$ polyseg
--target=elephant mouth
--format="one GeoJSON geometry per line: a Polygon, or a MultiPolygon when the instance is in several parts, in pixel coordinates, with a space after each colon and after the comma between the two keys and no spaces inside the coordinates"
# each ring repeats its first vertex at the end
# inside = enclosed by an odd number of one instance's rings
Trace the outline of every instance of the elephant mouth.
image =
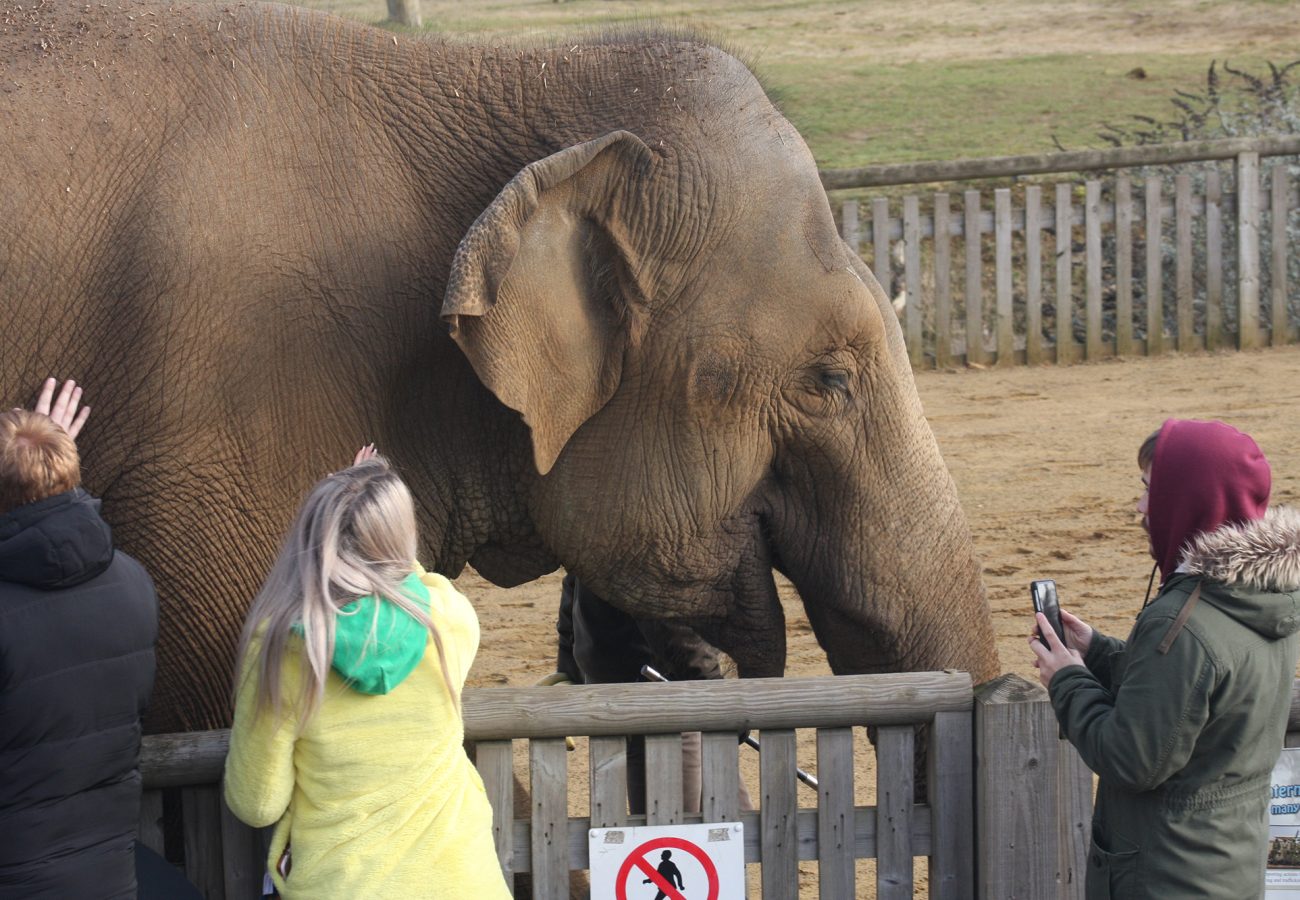
{"type": "Polygon", "coordinates": [[[789,578],[789,574],[775,540],[769,515],[761,512],[756,515],[758,523],[759,538],[768,558],[772,568],[784,577],[789,578]]]}

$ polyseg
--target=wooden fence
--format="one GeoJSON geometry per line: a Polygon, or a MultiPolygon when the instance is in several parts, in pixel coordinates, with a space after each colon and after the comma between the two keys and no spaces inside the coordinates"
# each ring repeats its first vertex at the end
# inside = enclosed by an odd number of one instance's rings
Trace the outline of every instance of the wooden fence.
{"type": "Polygon", "coordinates": [[[868,216],[855,198],[840,203],[840,225],[845,240],[860,253],[897,302],[913,367],[1081,361],[1139,354],[1284,344],[1297,341],[1300,294],[1289,286],[1288,264],[1294,264],[1290,223],[1300,210],[1291,158],[1261,169],[1261,158],[1300,155],[1300,136],[1216,141],[1072,153],[823,171],[827,191],[855,188],[1132,169],[1139,171],[1049,184],[1017,184],[993,189],[991,212],[984,189],[963,190],[959,206],[949,192],[870,200],[868,216]],[[1183,168],[1171,177],[1162,173],[1175,163],[1183,168]]]}
{"type": "MultiPolygon", "coordinates": [[[[464,692],[467,738],[477,741],[477,763],[494,809],[496,849],[506,878],[531,872],[534,898],[567,898],[570,872],[588,867],[588,828],[739,820],[744,823],[745,862],[760,866],[761,897],[786,899],[799,897],[799,862],[817,860],[817,896],[842,900],[868,893],[855,879],[855,859],[875,859],[876,898],[914,897],[913,859],[927,858],[930,898],[1081,898],[1092,780],[1069,745],[1060,741],[1045,691],[1011,675],[973,690],[965,673],[910,674],[552,688],[488,688],[464,692]],[[685,815],[681,809],[680,731],[703,730],[703,813],[685,815]],[[737,809],[738,731],[757,728],[762,740],[757,812],[737,809]],[[565,735],[589,735],[589,815],[569,816],[565,735]],[[625,734],[646,734],[647,816],[626,813],[625,734]],[[816,806],[801,805],[795,776],[797,728],[816,728],[818,789],[816,806]],[[854,756],[872,751],[859,725],[876,726],[876,805],[854,805],[854,756]],[[531,816],[513,817],[514,741],[527,740],[531,816]],[[927,804],[914,803],[914,725],[928,724],[927,804]]],[[[208,898],[256,898],[265,862],[266,837],[236,821],[220,798],[220,784],[228,731],[146,737],[142,765],[145,787],[140,840],[174,860],[183,857],[186,873],[208,898]],[[179,803],[180,828],[164,834],[164,807],[179,803]]]]}

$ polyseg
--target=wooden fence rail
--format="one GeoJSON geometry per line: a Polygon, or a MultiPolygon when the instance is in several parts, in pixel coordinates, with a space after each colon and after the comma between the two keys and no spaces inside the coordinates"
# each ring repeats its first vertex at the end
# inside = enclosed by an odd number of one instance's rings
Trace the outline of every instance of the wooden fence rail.
{"type": "MultiPolygon", "coordinates": [[[[745,861],[758,866],[763,898],[799,897],[799,862],[817,860],[817,896],[838,900],[866,893],[855,881],[855,860],[875,859],[877,898],[914,897],[913,859],[928,859],[930,898],[1008,897],[1079,898],[1092,779],[1068,745],[1060,741],[1042,688],[1009,675],[974,690],[963,673],[912,674],[581,687],[469,690],[464,697],[467,739],[476,741],[476,761],[494,810],[496,849],[506,878],[530,872],[535,898],[568,898],[570,871],[587,868],[589,828],[730,821],[743,822],[745,861]],[[703,813],[681,812],[681,731],[703,730],[703,813]],[[761,734],[759,810],[739,811],[737,731],[752,728],[761,734]],[[566,734],[589,736],[589,815],[569,816],[566,734]],[[646,734],[647,814],[627,813],[625,735],[646,734]],[[801,805],[795,779],[797,728],[816,728],[818,793],[815,806],[801,805]],[[854,755],[872,751],[857,725],[876,726],[876,805],[854,804],[854,755]],[[529,817],[515,820],[512,814],[516,740],[528,740],[529,817]],[[916,725],[928,725],[927,802],[913,799],[914,738],[916,725]]],[[[227,731],[146,737],[142,761],[145,789],[140,840],[159,851],[182,857],[188,876],[210,898],[255,898],[265,862],[266,836],[238,824],[219,797],[227,731]],[[183,849],[167,846],[162,825],[165,790],[168,804],[179,803],[183,849]]]]}
{"type": "Polygon", "coordinates": [[[1294,260],[1291,222],[1300,214],[1300,199],[1291,162],[1283,161],[1261,169],[1260,156],[1300,155],[1300,137],[1225,141],[825,172],[822,179],[829,188],[1143,166],[1185,164],[1172,178],[1153,170],[1044,185],[1023,183],[994,189],[990,211],[984,189],[963,190],[958,211],[949,192],[873,199],[866,217],[857,198],[839,204],[843,238],[867,260],[899,310],[913,367],[1081,361],[1128,355],[1293,343],[1300,334],[1300,294],[1291,288],[1288,267],[1294,260]],[[1222,173],[1214,161],[1233,159],[1231,172],[1222,173]],[[953,241],[960,241],[960,265],[953,241]]]}

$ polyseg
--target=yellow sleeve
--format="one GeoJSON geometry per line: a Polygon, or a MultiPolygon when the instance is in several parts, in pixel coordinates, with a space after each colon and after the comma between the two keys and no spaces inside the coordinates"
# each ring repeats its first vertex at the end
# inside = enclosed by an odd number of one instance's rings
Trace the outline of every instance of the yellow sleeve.
{"type": "Polygon", "coordinates": [[[459,687],[463,686],[478,650],[480,639],[480,626],[472,604],[448,579],[436,573],[429,573],[417,562],[414,569],[431,595],[431,615],[442,639],[449,666],[452,670],[449,674],[453,682],[459,687]]]}
{"type": "MultiPolygon", "coordinates": [[[[254,827],[264,827],[278,822],[289,807],[294,785],[294,751],[296,720],[284,710],[278,716],[268,709],[254,718],[258,678],[251,667],[243,674],[237,695],[229,749],[225,766],[224,793],[227,805],[242,822],[254,827]]],[[[295,678],[301,663],[296,653],[286,653],[282,668],[282,684],[286,686],[297,684],[295,678]]],[[[292,701],[286,698],[285,705],[290,706],[292,701]]]]}

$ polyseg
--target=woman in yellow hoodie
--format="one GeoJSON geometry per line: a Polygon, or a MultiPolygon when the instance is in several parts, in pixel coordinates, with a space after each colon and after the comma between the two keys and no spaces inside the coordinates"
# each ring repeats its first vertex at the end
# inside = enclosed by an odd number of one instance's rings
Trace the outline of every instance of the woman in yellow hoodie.
{"type": "Polygon", "coordinates": [[[274,567],[252,605],[240,642],[235,717],[226,765],[225,797],[234,814],[252,826],[276,825],[268,861],[277,888],[285,898],[510,898],[491,840],[492,814],[479,775],[464,753],[459,696],[478,645],[480,628],[470,603],[442,576],[426,573],[415,560],[417,532],[411,495],[401,480],[369,446],[358,453],[353,466],[323,479],[311,491],[289,532],[274,567]]]}

